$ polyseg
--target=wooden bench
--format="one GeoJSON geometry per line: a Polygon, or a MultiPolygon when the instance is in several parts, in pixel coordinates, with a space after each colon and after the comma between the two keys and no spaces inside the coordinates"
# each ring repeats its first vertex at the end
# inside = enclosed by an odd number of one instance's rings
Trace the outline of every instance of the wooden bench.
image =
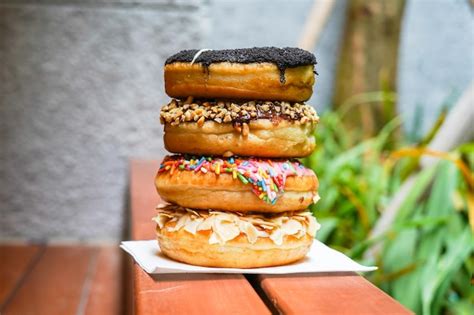
{"type": "Polygon", "coordinates": [[[117,246],[72,246],[36,244],[6,244],[0,246],[0,315],[50,315],[54,314],[69,315],[81,314],[94,315],[109,315],[123,314],[125,307],[123,286],[123,256],[117,246]]]}
{"type": "MultiPolygon", "coordinates": [[[[406,308],[356,273],[318,274],[283,275],[263,275],[253,276],[245,275],[199,274],[183,274],[151,276],[145,273],[138,265],[131,263],[133,279],[133,310],[135,314],[143,315],[158,314],[269,314],[273,313],[298,314],[412,314],[406,308]]],[[[150,220],[159,201],[154,185],[154,177],[159,165],[157,161],[144,161],[134,160],[131,164],[130,185],[131,211],[130,230],[132,239],[136,240],[155,239],[155,224],[150,220]]]]}

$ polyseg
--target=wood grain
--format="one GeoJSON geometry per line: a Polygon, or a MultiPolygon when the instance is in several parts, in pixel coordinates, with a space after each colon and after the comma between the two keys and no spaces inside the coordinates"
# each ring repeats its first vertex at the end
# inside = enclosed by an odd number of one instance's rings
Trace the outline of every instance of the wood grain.
{"type": "Polygon", "coordinates": [[[40,253],[40,246],[32,245],[28,245],[0,245],[0,312],[4,304],[9,297],[11,297],[20,282],[26,275],[40,253]]]}
{"type": "Polygon", "coordinates": [[[76,246],[72,247],[60,246],[47,247],[37,264],[32,269],[14,296],[7,304],[3,310],[2,315],[18,314],[25,315],[31,314],[38,315],[62,314],[65,315],[77,313],[83,294],[83,288],[88,272],[90,263],[94,253],[94,248],[90,247],[76,246]]]}
{"type": "Polygon", "coordinates": [[[396,301],[362,277],[354,273],[331,273],[329,274],[309,274],[287,275],[261,275],[258,277],[261,287],[278,310],[284,314],[349,314],[354,315],[361,314],[365,315],[378,314],[382,315],[391,314],[413,314],[396,301]]]}
{"type": "MultiPolygon", "coordinates": [[[[193,274],[160,275],[155,277],[151,277],[135,264],[134,269],[134,295],[135,299],[134,308],[135,314],[211,314],[269,314],[268,309],[246,279],[241,275],[193,274]]],[[[134,160],[131,164],[131,233],[132,239],[150,239],[155,238],[155,225],[151,220],[156,205],[159,201],[154,185],[154,177],[159,166],[158,162],[142,161],[134,160]]]]}
{"type": "Polygon", "coordinates": [[[89,292],[85,292],[87,295],[87,301],[84,314],[89,315],[114,315],[124,313],[123,288],[123,280],[124,274],[122,256],[122,252],[118,246],[103,246],[98,248],[98,252],[95,266],[90,280],[91,284],[89,292]]]}

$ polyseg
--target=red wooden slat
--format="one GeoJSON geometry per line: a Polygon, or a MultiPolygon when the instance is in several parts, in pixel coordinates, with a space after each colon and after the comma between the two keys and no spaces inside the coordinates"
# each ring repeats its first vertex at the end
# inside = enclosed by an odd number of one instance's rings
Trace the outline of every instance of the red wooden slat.
{"type": "Polygon", "coordinates": [[[155,208],[160,200],[159,196],[156,191],[154,184],[154,179],[159,166],[159,161],[147,161],[133,160],[131,164],[130,185],[131,218],[130,227],[132,240],[154,239],[156,236],[155,230],[156,224],[151,220],[155,213],[155,208]]]}
{"type": "Polygon", "coordinates": [[[122,252],[118,246],[103,246],[98,249],[98,253],[94,270],[90,280],[91,281],[90,290],[87,294],[87,302],[84,314],[89,315],[111,315],[122,314],[124,305],[123,296],[123,281],[124,273],[122,261],[122,252]]]}
{"type": "Polygon", "coordinates": [[[35,245],[0,245],[0,310],[8,297],[11,296],[21,280],[28,271],[31,268],[40,252],[40,247],[35,245]]]}
{"type": "MultiPolygon", "coordinates": [[[[135,265],[134,270],[134,309],[136,314],[253,314],[269,314],[268,310],[246,279],[241,275],[195,274],[159,275],[152,277],[135,265]]],[[[154,177],[159,166],[158,162],[142,161],[131,161],[131,231],[132,239],[150,239],[155,238],[155,224],[150,220],[154,213],[154,209],[159,200],[154,185],[154,177]]]]}
{"type": "Polygon", "coordinates": [[[333,273],[331,274],[310,274],[288,275],[263,275],[259,276],[260,285],[269,298],[278,310],[285,314],[338,314],[365,315],[378,314],[382,315],[393,314],[413,314],[396,301],[362,277],[354,273],[333,273]]]}
{"type": "Polygon", "coordinates": [[[56,246],[54,247],[47,247],[40,259],[35,265],[11,300],[5,306],[2,315],[19,314],[31,314],[40,315],[61,314],[65,315],[72,314],[76,314],[80,304],[83,293],[84,284],[87,278],[90,265],[95,249],[91,247],[73,246],[75,247],[56,246]]]}

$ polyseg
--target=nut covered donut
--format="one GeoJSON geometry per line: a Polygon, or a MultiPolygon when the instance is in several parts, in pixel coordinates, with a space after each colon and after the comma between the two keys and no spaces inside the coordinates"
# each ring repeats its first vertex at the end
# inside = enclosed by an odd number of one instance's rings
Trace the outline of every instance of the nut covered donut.
{"type": "Polygon", "coordinates": [[[315,56],[310,52],[297,48],[260,47],[262,48],[251,48],[227,50],[184,50],[168,58],[165,64],[165,86],[166,92],[170,97],[183,98],[190,96],[210,99],[214,98],[227,99],[274,100],[300,102],[308,100],[312,94],[312,87],[314,83],[314,66],[316,62],[315,56]]]}
{"type": "Polygon", "coordinates": [[[241,268],[253,268],[267,266],[283,265],[299,260],[306,255],[320,226],[314,217],[307,211],[266,215],[259,214],[241,215],[234,213],[215,211],[198,211],[173,205],[165,205],[158,208],[158,212],[154,220],[157,224],[157,236],[161,250],[168,256],[179,261],[195,265],[214,267],[241,268]]]}
{"type": "Polygon", "coordinates": [[[315,110],[307,104],[276,101],[218,101],[194,100],[191,96],[185,100],[173,100],[162,108],[160,116],[161,123],[165,125],[164,143],[167,150],[176,153],[184,153],[228,156],[232,155],[289,158],[307,156],[315,149],[314,131],[319,118],[315,110]]]}
{"type": "Polygon", "coordinates": [[[166,157],[160,166],[155,183],[159,194],[166,201],[183,207],[206,210],[210,209],[244,213],[255,211],[263,213],[295,211],[304,210],[319,198],[317,193],[318,181],[316,176],[312,170],[305,168],[299,161],[277,160],[265,160],[254,158],[243,159],[234,157],[228,158],[193,157],[177,155],[166,157]]]}

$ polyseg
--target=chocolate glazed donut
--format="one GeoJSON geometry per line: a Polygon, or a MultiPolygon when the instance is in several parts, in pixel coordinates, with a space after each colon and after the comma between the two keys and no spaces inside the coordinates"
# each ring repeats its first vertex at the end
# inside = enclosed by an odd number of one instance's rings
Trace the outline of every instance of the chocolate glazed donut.
{"type": "Polygon", "coordinates": [[[165,64],[165,90],[170,97],[183,98],[190,96],[201,98],[245,99],[250,100],[273,100],[299,102],[308,100],[312,94],[312,87],[315,81],[314,77],[316,60],[313,54],[298,48],[286,48],[265,47],[243,49],[206,51],[190,50],[182,51],[168,58],[165,64]]]}

